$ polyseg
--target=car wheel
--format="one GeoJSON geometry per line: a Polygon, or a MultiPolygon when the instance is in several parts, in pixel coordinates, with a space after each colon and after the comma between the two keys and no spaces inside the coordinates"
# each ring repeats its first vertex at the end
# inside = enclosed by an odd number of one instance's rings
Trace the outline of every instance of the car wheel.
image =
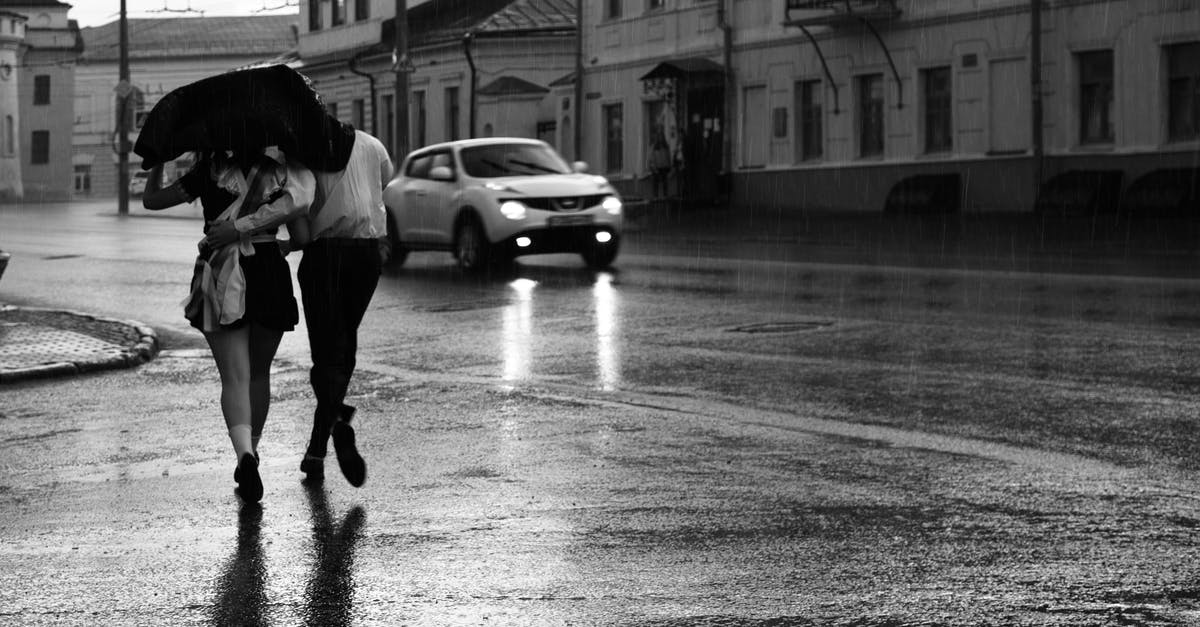
{"type": "Polygon", "coordinates": [[[619,241],[615,238],[607,243],[600,243],[596,242],[589,245],[580,253],[586,265],[590,268],[595,270],[599,270],[607,268],[611,265],[617,256],[619,249],[619,241]]]}
{"type": "Polygon", "coordinates": [[[489,256],[489,248],[487,239],[477,219],[473,218],[467,218],[462,221],[457,228],[455,240],[455,255],[461,268],[469,272],[477,272],[488,266],[489,256]]]}
{"type": "Polygon", "coordinates": [[[397,267],[401,266],[406,260],[409,250],[400,243],[399,234],[395,225],[394,219],[389,212],[387,216],[387,236],[385,240],[388,246],[388,250],[385,256],[385,265],[391,265],[397,267]]]}

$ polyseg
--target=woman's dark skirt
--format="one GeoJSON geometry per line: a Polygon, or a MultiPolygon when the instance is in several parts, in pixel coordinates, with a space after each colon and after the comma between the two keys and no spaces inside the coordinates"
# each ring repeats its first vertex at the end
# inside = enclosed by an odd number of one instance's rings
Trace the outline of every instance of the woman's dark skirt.
{"type": "MultiPolygon", "coordinates": [[[[276,331],[285,332],[294,330],[299,318],[297,302],[294,295],[290,269],[276,242],[254,243],[255,255],[241,256],[240,263],[245,279],[245,312],[241,319],[229,325],[221,325],[222,329],[230,330],[240,328],[251,322],[276,331]]],[[[193,320],[192,327],[203,329],[193,320]]]]}

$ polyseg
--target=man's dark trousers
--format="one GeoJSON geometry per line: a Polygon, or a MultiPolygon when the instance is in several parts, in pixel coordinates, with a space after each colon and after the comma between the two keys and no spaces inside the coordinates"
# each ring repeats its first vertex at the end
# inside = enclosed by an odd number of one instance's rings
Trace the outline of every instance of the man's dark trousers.
{"type": "Polygon", "coordinates": [[[356,363],[357,331],[377,286],[381,270],[381,260],[378,241],[374,239],[352,239],[330,238],[315,240],[306,247],[297,274],[299,282],[313,364],[310,374],[310,380],[317,402],[312,433],[307,452],[310,456],[324,457],[334,421],[351,411],[343,403],[356,363]]]}

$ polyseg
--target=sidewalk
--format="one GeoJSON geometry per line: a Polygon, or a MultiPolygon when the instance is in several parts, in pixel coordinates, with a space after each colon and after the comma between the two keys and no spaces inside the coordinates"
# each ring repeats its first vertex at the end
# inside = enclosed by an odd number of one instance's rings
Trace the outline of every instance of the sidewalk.
{"type": "Polygon", "coordinates": [[[138,322],[107,319],[81,313],[33,308],[19,308],[0,304],[0,386],[17,381],[38,378],[69,375],[107,369],[133,367],[152,359],[160,349],[155,330],[138,322]]]}

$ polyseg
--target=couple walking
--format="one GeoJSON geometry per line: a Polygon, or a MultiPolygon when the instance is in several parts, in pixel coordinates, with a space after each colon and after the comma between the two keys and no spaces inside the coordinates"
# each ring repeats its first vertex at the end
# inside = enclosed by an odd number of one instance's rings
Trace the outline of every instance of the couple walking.
{"type": "Polygon", "coordinates": [[[310,379],[316,403],[310,439],[300,468],[310,482],[323,479],[328,442],[332,438],[338,464],[349,483],[359,488],[366,480],[366,464],[357,449],[351,420],[355,410],[343,402],[355,364],[358,328],[375,290],[383,261],[378,240],[387,234],[382,192],[392,173],[392,165],[380,140],[330,118],[325,120],[319,148],[329,152],[314,158],[311,147],[288,154],[276,147],[201,151],[192,169],[164,188],[160,163],[153,166],[142,202],[147,209],[162,209],[200,199],[206,224],[185,313],[192,325],[202,331],[211,349],[221,380],[221,408],[237,460],[234,476],[241,499],[257,503],[264,495],[257,450],[270,406],[270,367],[284,332],[294,330],[299,314],[285,255],[294,250],[303,251],[298,273],[312,360],[310,379]],[[286,224],[290,240],[277,240],[277,231],[286,224]]]}

